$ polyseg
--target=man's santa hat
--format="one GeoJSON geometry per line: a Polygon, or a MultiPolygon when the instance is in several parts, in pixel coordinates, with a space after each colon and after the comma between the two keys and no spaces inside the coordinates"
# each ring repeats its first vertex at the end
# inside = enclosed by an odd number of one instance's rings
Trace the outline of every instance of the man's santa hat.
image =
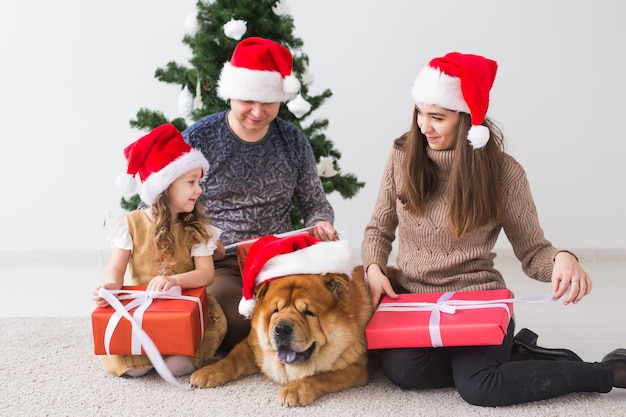
{"type": "Polygon", "coordinates": [[[497,68],[497,62],[477,55],[465,54],[457,52],[451,52],[442,57],[432,59],[429,63],[418,75],[412,88],[412,96],[415,102],[427,105],[436,105],[445,109],[467,113],[471,115],[472,125],[468,133],[468,139],[474,149],[485,147],[489,139],[489,131],[487,127],[482,125],[489,107],[489,93],[495,79],[497,68]]]}
{"type": "Polygon", "coordinates": [[[263,283],[288,275],[301,274],[316,274],[337,273],[351,275],[353,268],[351,249],[348,241],[322,241],[307,234],[299,234],[287,237],[265,236],[254,242],[248,251],[242,275],[242,298],[239,305],[239,312],[247,318],[251,317],[256,304],[255,289],[263,283]]]}
{"type": "Polygon", "coordinates": [[[139,194],[142,201],[149,205],[153,204],[158,196],[164,191],[179,177],[194,169],[201,168],[203,177],[209,169],[209,163],[200,151],[193,148],[185,142],[179,130],[170,123],[159,126],[124,149],[124,154],[128,163],[127,174],[118,176],[117,181],[117,186],[124,194],[129,195],[135,192],[139,187],[139,194]],[[137,176],[140,183],[137,185],[137,176]]]}
{"type": "Polygon", "coordinates": [[[300,88],[300,84],[296,77],[292,75],[293,58],[290,52],[286,47],[267,39],[256,37],[249,37],[237,44],[230,61],[226,62],[221,72],[217,87],[217,95],[225,101],[232,99],[248,101],[256,101],[266,103],[285,102],[295,97],[300,88]]]}

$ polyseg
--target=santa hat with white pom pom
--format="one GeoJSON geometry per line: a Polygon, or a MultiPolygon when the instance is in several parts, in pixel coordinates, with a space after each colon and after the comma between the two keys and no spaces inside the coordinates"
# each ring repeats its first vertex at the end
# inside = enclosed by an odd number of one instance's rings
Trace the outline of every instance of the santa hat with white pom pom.
{"type": "Polygon", "coordinates": [[[141,200],[147,204],[152,205],[160,193],[166,190],[177,178],[194,169],[201,168],[203,177],[209,169],[209,163],[200,151],[193,148],[185,142],[179,130],[171,124],[165,124],[155,128],[149,133],[131,144],[124,149],[124,154],[128,163],[127,174],[120,174],[116,181],[118,189],[125,195],[131,195],[138,190],[141,200]],[[137,182],[137,176],[140,183],[137,182]]]}
{"type": "Polygon", "coordinates": [[[300,88],[300,83],[292,73],[293,57],[287,48],[273,41],[257,37],[249,37],[238,43],[229,62],[226,62],[221,72],[217,87],[217,95],[225,101],[232,99],[248,101],[256,101],[266,103],[285,102],[295,97],[300,88]]]}
{"type": "Polygon", "coordinates": [[[242,298],[239,304],[239,313],[247,318],[251,317],[256,303],[255,290],[263,283],[289,275],[300,274],[318,274],[335,273],[351,275],[353,268],[351,249],[348,241],[343,240],[335,241],[323,241],[304,233],[286,237],[279,237],[272,235],[265,236],[252,243],[247,254],[242,273],[242,298]]]}
{"type": "Polygon", "coordinates": [[[489,106],[489,93],[495,79],[497,68],[497,62],[477,55],[465,54],[457,52],[451,52],[442,57],[432,59],[429,63],[418,75],[412,88],[412,96],[415,102],[427,105],[436,105],[450,110],[463,112],[471,115],[472,125],[468,133],[468,140],[475,150],[486,145],[489,139],[489,131],[487,127],[482,125],[489,106]]]}

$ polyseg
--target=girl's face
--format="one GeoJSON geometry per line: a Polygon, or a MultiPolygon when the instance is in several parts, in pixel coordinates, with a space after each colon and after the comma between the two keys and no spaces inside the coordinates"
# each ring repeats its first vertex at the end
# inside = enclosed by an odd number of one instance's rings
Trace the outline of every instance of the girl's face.
{"type": "Polygon", "coordinates": [[[264,103],[256,101],[247,101],[230,99],[231,113],[230,111],[228,120],[231,128],[243,141],[255,142],[263,138],[268,131],[270,122],[274,120],[277,116],[280,108],[280,102],[270,103],[264,103]]]}
{"type": "Polygon", "coordinates": [[[199,197],[202,191],[200,184],[203,174],[202,168],[196,168],[177,178],[167,189],[169,205],[174,219],[178,216],[179,213],[187,213],[193,211],[195,204],[199,197]]]}
{"type": "Polygon", "coordinates": [[[419,103],[416,104],[417,114],[417,124],[421,131],[426,137],[430,148],[434,150],[449,150],[455,147],[460,116],[458,112],[448,110],[435,105],[423,105],[419,103]]]}

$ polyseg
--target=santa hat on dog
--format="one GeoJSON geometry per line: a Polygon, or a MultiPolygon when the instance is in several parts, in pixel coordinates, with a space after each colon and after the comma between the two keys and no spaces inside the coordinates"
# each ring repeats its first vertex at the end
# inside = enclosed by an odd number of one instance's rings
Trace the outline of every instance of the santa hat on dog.
{"type": "Polygon", "coordinates": [[[287,237],[277,237],[273,235],[264,236],[252,244],[247,255],[242,276],[242,298],[239,304],[239,313],[247,318],[251,317],[256,304],[255,289],[263,283],[288,275],[299,274],[316,274],[337,273],[351,275],[353,268],[351,250],[348,241],[322,241],[307,234],[298,234],[287,237]]]}
{"type": "Polygon", "coordinates": [[[449,110],[464,112],[471,115],[472,125],[468,133],[468,140],[474,149],[485,147],[489,139],[489,131],[487,127],[482,125],[486,115],[489,104],[489,93],[495,79],[497,68],[497,62],[477,55],[465,54],[457,52],[451,52],[442,57],[432,59],[426,67],[418,74],[412,89],[412,96],[415,102],[430,105],[436,105],[449,110]]]}
{"type": "Polygon", "coordinates": [[[294,98],[300,87],[299,81],[292,75],[293,59],[288,49],[282,45],[267,39],[256,37],[251,37],[243,40],[236,46],[230,61],[226,62],[221,72],[217,87],[217,95],[225,101],[231,99],[269,103],[284,102],[294,98]]]}
{"type": "Polygon", "coordinates": [[[170,123],[159,126],[124,149],[124,155],[128,162],[127,174],[118,176],[117,181],[117,186],[124,194],[129,195],[135,192],[137,187],[142,201],[149,205],[153,204],[160,193],[166,190],[170,184],[182,175],[196,168],[201,168],[203,177],[209,169],[209,164],[201,151],[194,149],[185,142],[179,130],[170,123]],[[138,175],[140,184],[136,184],[138,175]]]}

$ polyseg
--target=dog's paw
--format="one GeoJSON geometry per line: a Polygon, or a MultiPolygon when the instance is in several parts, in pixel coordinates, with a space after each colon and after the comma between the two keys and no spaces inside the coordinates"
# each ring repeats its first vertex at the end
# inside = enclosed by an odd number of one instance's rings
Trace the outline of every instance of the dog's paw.
{"type": "Polygon", "coordinates": [[[280,389],[278,396],[279,401],[281,405],[290,407],[299,406],[305,406],[314,402],[320,395],[314,388],[302,381],[296,381],[287,385],[280,389]]]}
{"type": "Polygon", "coordinates": [[[230,380],[224,377],[223,374],[218,372],[210,365],[203,368],[197,370],[192,373],[190,379],[190,383],[192,387],[204,388],[221,386],[230,380]]]}

